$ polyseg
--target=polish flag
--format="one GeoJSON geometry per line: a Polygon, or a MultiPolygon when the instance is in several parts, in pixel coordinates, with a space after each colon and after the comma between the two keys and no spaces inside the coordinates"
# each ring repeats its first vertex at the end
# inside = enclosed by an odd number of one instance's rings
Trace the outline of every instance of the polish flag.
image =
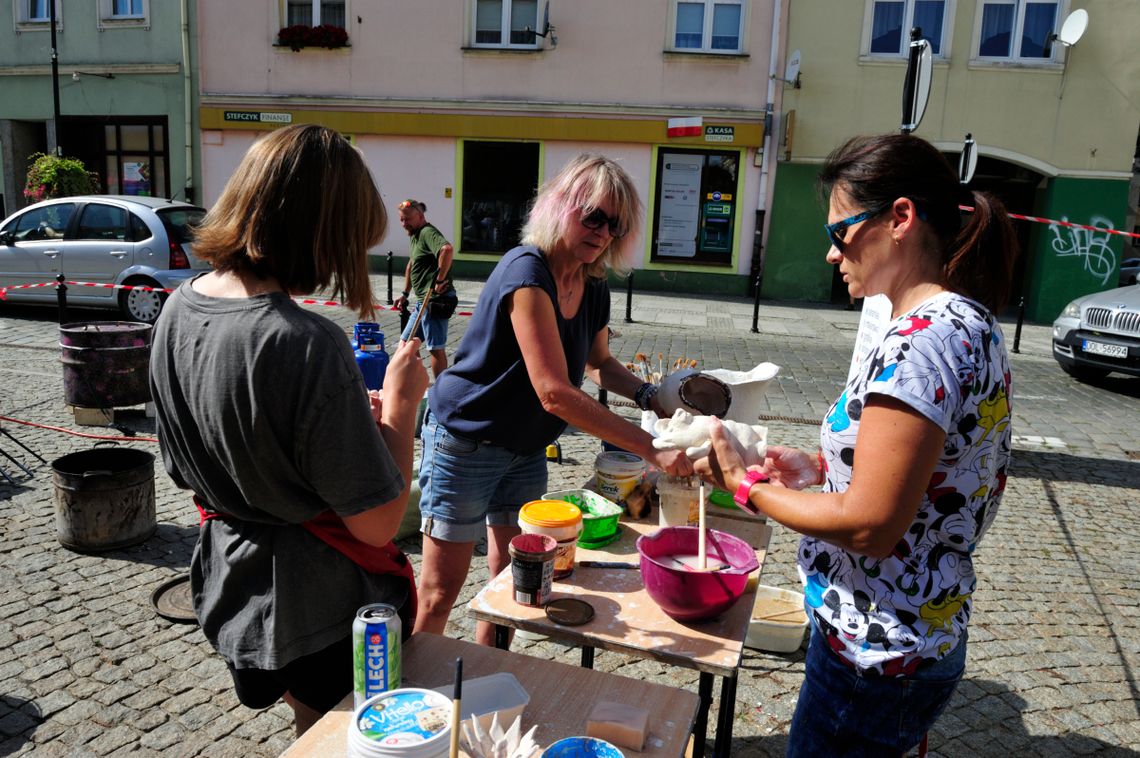
{"type": "Polygon", "coordinates": [[[692,117],[688,118],[668,118],[667,131],[667,137],[676,137],[699,136],[702,132],[702,127],[703,121],[702,117],[692,117]]]}

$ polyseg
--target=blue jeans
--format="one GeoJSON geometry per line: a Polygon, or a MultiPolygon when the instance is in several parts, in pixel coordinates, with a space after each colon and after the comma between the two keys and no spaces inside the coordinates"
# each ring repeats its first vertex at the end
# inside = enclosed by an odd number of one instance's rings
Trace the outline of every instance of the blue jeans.
{"type": "Polygon", "coordinates": [[[423,452],[419,475],[421,490],[421,532],[447,542],[474,542],[486,535],[486,526],[517,526],[519,508],[527,502],[541,498],[548,487],[545,450],[529,455],[518,455],[498,445],[472,440],[452,434],[427,410],[422,429],[423,452]]]}
{"type": "MultiPolygon", "coordinates": [[[[449,319],[435,319],[429,313],[425,313],[415,335],[411,334],[412,327],[416,320],[418,314],[423,305],[421,300],[409,311],[409,319],[400,338],[406,342],[414,336],[422,338],[425,347],[429,350],[443,350],[446,346],[449,319]]],[[[456,291],[452,289],[446,294],[455,295],[456,291]]]]}
{"type": "Polygon", "coordinates": [[[805,677],[792,721],[786,755],[790,758],[815,758],[819,756],[900,756],[917,745],[944,710],[964,672],[966,655],[966,632],[955,650],[932,666],[908,677],[885,677],[863,674],[848,666],[830,647],[813,622],[805,666],[805,677]]]}

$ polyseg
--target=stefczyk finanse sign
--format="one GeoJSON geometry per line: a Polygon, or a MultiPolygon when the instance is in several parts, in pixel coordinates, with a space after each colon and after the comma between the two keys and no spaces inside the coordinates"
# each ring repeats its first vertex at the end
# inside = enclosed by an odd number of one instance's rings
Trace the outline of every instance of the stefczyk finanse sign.
{"type": "Polygon", "coordinates": [[[288,124],[292,122],[292,113],[268,112],[242,111],[224,111],[223,120],[227,122],[247,122],[288,124]]]}

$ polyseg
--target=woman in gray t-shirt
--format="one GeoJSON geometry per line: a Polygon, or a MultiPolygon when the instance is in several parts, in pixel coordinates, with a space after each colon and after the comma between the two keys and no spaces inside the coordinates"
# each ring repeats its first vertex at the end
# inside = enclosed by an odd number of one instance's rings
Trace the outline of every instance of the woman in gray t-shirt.
{"type": "Polygon", "coordinates": [[[428,383],[415,339],[396,352],[387,369],[384,402],[371,401],[343,331],[326,318],[299,307],[290,296],[325,288],[366,319],[374,312],[365,255],[383,236],[387,219],[373,180],[359,153],[335,132],[318,126],[296,126],[277,131],[253,144],[195,236],[195,255],[210,262],[215,269],[188,282],[170,297],[156,326],[151,361],[151,380],[164,465],[177,486],[192,490],[203,521],[190,568],[195,613],[205,635],[227,662],[240,701],[252,708],[266,708],[282,697],[293,707],[299,734],[352,690],[351,625],[359,606],[386,601],[398,607],[409,630],[416,610],[410,562],[390,543],[405,510],[411,473],[414,415],[428,383]]]}

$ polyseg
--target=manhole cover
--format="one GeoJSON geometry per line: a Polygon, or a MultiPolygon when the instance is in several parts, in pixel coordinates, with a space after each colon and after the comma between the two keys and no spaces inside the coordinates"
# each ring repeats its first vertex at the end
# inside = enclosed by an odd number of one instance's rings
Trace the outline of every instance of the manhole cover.
{"type": "Polygon", "coordinates": [[[194,613],[189,576],[175,578],[160,585],[152,594],[151,601],[158,615],[166,619],[177,622],[186,623],[191,622],[196,623],[196,617],[194,613]]]}

